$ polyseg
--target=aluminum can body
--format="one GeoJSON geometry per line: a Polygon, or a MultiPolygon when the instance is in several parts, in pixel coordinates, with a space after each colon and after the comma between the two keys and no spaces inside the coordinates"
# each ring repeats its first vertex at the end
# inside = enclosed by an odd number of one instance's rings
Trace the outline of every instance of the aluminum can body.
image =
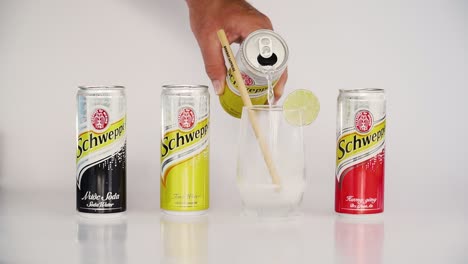
{"type": "Polygon", "coordinates": [[[210,99],[207,86],[199,85],[164,85],[161,94],[161,121],[161,151],[160,159],[161,163],[160,180],[160,208],[170,214],[201,214],[209,208],[209,135],[210,99]]]}
{"type": "Polygon", "coordinates": [[[335,197],[335,212],[342,214],[359,215],[378,214],[384,212],[384,192],[385,156],[386,101],[383,89],[357,89],[353,90],[340,90],[337,102],[337,133],[335,182],[336,180],[335,197]]]}
{"type": "Polygon", "coordinates": [[[77,143],[76,160],[77,212],[97,215],[107,215],[120,213],[126,211],[126,101],[125,88],[121,86],[83,86],[78,88],[77,97],[77,143]]]}
{"type": "MultiPolygon", "coordinates": [[[[289,56],[289,53],[287,45],[283,38],[273,31],[263,29],[252,32],[244,41],[241,45],[236,55],[236,61],[253,105],[262,105],[267,102],[268,82],[266,78],[266,71],[271,75],[272,85],[274,86],[286,68],[289,56]]],[[[224,110],[233,117],[240,118],[242,113],[243,102],[231,68],[229,68],[226,76],[224,93],[219,97],[220,103],[224,110]]]]}

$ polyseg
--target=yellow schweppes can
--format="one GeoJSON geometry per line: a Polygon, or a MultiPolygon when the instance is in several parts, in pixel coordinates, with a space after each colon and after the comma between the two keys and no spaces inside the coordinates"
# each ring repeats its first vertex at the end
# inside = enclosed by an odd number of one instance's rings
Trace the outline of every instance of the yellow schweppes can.
{"type": "Polygon", "coordinates": [[[209,207],[209,135],[210,99],[207,85],[164,85],[161,93],[162,123],[161,142],[160,203],[161,209],[170,214],[203,214],[209,207]]]}
{"type": "MultiPolygon", "coordinates": [[[[283,38],[271,30],[262,29],[253,32],[243,41],[236,55],[236,61],[253,105],[262,105],[266,103],[268,99],[268,84],[267,75],[271,79],[273,87],[277,82],[286,68],[289,55],[288,47],[283,38]]],[[[220,103],[224,110],[233,117],[240,118],[244,104],[241,98],[236,81],[232,73],[232,69],[228,69],[225,85],[224,93],[219,97],[220,103]]]]}

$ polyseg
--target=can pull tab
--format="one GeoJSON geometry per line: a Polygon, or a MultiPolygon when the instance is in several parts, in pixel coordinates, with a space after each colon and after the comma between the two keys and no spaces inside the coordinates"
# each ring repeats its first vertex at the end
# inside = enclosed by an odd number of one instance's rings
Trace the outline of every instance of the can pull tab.
{"type": "Polygon", "coordinates": [[[277,56],[273,52],[272,42],[270,38],[268,37],[261,37],[258,42],[260,55],[256,58],[260,65],[265,66],[270,66],[274,65],[277,61],[277,56]]]}

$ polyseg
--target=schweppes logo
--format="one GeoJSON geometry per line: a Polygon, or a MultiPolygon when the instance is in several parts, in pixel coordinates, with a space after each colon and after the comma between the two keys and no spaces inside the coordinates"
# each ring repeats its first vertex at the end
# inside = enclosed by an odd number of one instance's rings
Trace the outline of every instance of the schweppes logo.
{"type": "Polygon", "coordinates": [[[78,140],[76,156],[76,161],[77,163],[82,159],[92,153],[102,149],[105,147],[110,145],[115,142],[119,139],[125,136],[126,124],[126,119],[124,116],[123,118],[114,123],[109,126],[106,125],[107,129],[104,131],[99,133],[95,131],[91,130],[83,132],[78,136],[78,140]]]}
{"type": "MultiPolygon", "coordinates": [[[[255,81],[248,75],[245,73],[241,72],[241,73],[244,83],[246,86],[247,91],[251,97],[257,96],[261,96],[267,93],[268,87],[267,85],[255,85],[255,81]]],[[[236,94],[240,96],[240,94],[238,86],[237,81],[236,81],[231,68],[229,68],[226,79],[228,80],[228,87],[236,94]]],[[[277,82],[279,80],[274,80],[272,85],[274,86],[277,82]]]]}
{"type": "Polygon", "coordinates": [[[161,179],[164,186],[165,186],[167,176],[171,170],[173,168],[184,163],[184,162],[201,154],[208,146],[209,116],[202,117],[198,120],[194,110],[189,107],[183,107],[179,110],[177,119],[178,123],[176,128],[172,130],[166,131],[162,138],[161,145],[161,179]]]}
{"type": "Polygon", "coordinates": [[[353,166],[369,159],[370,159],[379,153],[385,146],[385,134],[386,122],[385,116],[375,121],[371,111],[364,109],[356,112],[354,119],[354,126],[342,130],[343,134],[339,136],[337,141],[336,164],[336,176],[339,182],[343,173],[353,166]]]}
{"type": "Polygon", "coordinates": [[[205,119],[199,122],[192,130],[188,131],[184,131],[179,129],[171,131],[164,135],[161,144],[161,162],[165,159],[170,156],[172,156],[176,153],[180,152],[196,144],[208,134],[209,127],[207,117],[205,119]]]}
{"type": "Polygon", "coordinates": [[[372,149],[378,146],[384,140],[385,136],[385,123],[386,125],[385,119],[380,122],[374,125],[372,129],[366,134],[361,134],[356,131],[350,133],[344,134],[339,138],[337,143],[336,164],[337,166],[344,161],[356,156],[362,153],[367,152],[372,149]]]}

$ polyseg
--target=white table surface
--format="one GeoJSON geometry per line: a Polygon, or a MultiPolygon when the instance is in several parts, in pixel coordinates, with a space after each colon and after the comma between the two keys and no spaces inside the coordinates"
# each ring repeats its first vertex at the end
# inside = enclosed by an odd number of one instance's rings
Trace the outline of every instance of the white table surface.
{"type": "Polygon", "coordinates": [[[337,216],[332,212],[321,213],[305,210],[302,215],[288,220],[260,220],[241,216],[239,210],[212,210],[204,217],[166,217],[156,209],[145,209],[131,208],[122,219],[89,220],[79,217],[74,210],[74,197],[63,192],[21,191],[2,188],[0,192],[0,263],[227,263],[357,263],[361,264],[400,263],[468,263],[468,248],[466,212],[462,211],[441,214],[435,212],[386,212],[382,219],[373,221],[349,220],[337,216]]]}

